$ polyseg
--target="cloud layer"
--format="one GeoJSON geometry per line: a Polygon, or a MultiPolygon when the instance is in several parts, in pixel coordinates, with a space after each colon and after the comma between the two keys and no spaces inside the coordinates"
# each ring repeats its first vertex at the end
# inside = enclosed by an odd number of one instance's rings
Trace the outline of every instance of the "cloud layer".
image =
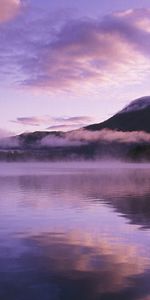
{"type": "Polygon", "coordinates": [[[52,130],[59,131],[57,130],[65,131],[78,128],[83,127],[91,123],[92,123],[92,118],[85,116],[61,117],[52,117],[48,115],[44,115],[46,116],[39,116],[23,117],[19,117],[15,120],[11,121],[12,122],[20,124],[18,125],[31,126],[35,126],[33,127],[40,126],[48,126],[47,130],[52,130]]]}
{"type": "MultiPolygon", "coordinates": [[[[75,90],[79,88],[82,90],[86,90],[92,87],[97,87],[106,84],[116,84],[121,81],[128,84],[131,82],[141,82],[150,72],[150,10],[146,9],[136,9],[110,14],[101,19],[92,19],[88,18],[80,19],[75,19],[67,18],[61,22],[59,18],[55,20],[50,14],[42,11],[41,15],[26,12],[10,26],[4,26],[0,28],[0,36],[3,43],[0,48],[0,69],[2,77],[10,75],[16,83],[25,87],[53,90],[75,90]]],[[[14,7],[18,7],[21,3],[6,0],[14,7]]]]}
{"type": "Polygon", "coordinates": [[[46,137],[43,138],[41,142],[41,146],[45,146],[54,147],[56,146],[61,147],[79,146],[88,144],[93,143],[111,143],[109,144],[113,143],[134,144],[145,144],[150,143],[150,134],[141,131],[135,132],[124,132],[106,129],[104,129],[100,131],[90,131],[82,129],[78,129],[80,130],[73,130],[69,132],[64,133],[62,136],[56,136],[50,135],[46,137]]]}
{"type": "Polygon", "coordinates": [[[150,134],[141,131],[129,132],[116,131],[114,130],[105,129],[98,131],[90,131],[82,129],[66,133],[67,138],[73,141],[81,141],[90,143],[91,142],[110,142],[129,143],[150,143],[150,134]]]}

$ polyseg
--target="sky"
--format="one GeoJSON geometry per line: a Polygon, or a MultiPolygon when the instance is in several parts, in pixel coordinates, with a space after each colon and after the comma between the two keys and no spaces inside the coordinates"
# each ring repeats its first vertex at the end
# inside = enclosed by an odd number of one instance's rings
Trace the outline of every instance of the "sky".
{"type": "Polygon", "coordinates": [[[150,64],[150,0],[144,0],[75,0],[0,0],[0,111],[0,136],[40,130],[70,130],[82,127],[89,124],[105,120],[137,98],[150,95],[149,88],[150,64]]]}

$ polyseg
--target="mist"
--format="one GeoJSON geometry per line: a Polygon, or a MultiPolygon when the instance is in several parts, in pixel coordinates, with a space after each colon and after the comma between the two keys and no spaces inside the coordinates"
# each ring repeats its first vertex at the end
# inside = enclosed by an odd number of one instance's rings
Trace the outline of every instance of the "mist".
{"type": "Polygon", "coordinates": [[[81,129],[79,130],[78,130],[66,133],[67,138],[73,141],[80,140],[78,141],[89,142],[99,142],[103,141],[110,142],[131,143],[150,143],[150,134],[141,131],[129,132],[125,132],[112,130],[108,129],[104,129],[100,131],[90,131],[82,129],[81,129]]]}
{"type": "MultiPolygon", "coordinates": [[[[150,134],[145,132],[140,131],[128,132],[117,131],[117,130],[104,129],[100,131],[91,131],[84,129],[78,129],[80,130],[75,130],[64,133],[64,132],[59,135],[55,135],[54,133],[49,132],[50,134],[45,137],[41,138],[39,138],[34,144],[32,141],[32,146],[41,147],[46,147],[44,146],[53,147],[63,147],[78,146],[85,145],[89,143],[98,142],[96,143],[102,142],[106,142],[113,143],[111,142],[124,143],[138,143],[136,144],[150,143],[150,134]]],[[[21,139],[20,141],[20,136],[14,136],[13,137],[11,133],[2,132],[4,131],[0,130],[0,146],[5,147],[13,148],[14,147],[21,147],[22,143],[21,139]]]]}
{"type": "Polygon", "coordinates": [[[78,139],[74,139],[74,140],[71,138],[68,137],[70,136],[64,135],[64,137],[48,136],[42,139],[41,142],[41,146],[56,147],[66,147],[75,146],[79,146],[83,144],[83,142],[78,139]]]}
{"type": "Polygon", "coordinates": [[[89,131],[85,129],[76,130],[67,132],[43,132],[27,133],[17,136],[6,137],[0,139],[0,160],[36,160],[40,161],[47,160],[55,161],[66,160],[96,160],[94,159],[113,160],[142,160],[150,161],[150,134],[142,131],[128,132],[123,132],[115,130],[104,129],[100,131],[89,131]]]}
{"type": "Polygon", "coordinates": [[[15,137],[7,137],[1,138],[0,136],[0,148],[5,149],[10,149],[19,148],[21,145],[18,137],[17,136],[15,137]]]}
{"type": "Polygon", "coordinates": [[[63,134],[65,135],[58,137],[52,136],[48,136],[42,139],[41,142],[41,146],[46,146],[53,147],[58,146],[62,147],[73,146],[79,146],[95,142],[99,143],[102,142],[108,142],[113,143],[111,142],[124,143],[138,143],[136,144],[150,143],[150,134],[142,131],[126,132],[118,131],[116,130],[104,129],[100,131],[91,131],[83,129],[79,129],[79,130],[70,131],[63,134]]]}

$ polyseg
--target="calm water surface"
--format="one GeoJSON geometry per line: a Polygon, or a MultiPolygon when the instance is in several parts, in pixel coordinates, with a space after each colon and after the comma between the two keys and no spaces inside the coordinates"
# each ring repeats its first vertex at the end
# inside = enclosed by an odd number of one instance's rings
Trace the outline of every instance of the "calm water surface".
{"type": "Polygon", "coordinates": [[[0,299],[5,300],[104,300],[112,299],[117,300],[131,299],[150,300],[150,165],[109,164],[101,163],[78,163],[74,164],[66,163],[62,164],[32,163],[8,164],[2,163],[0,167],[0,299]]]}

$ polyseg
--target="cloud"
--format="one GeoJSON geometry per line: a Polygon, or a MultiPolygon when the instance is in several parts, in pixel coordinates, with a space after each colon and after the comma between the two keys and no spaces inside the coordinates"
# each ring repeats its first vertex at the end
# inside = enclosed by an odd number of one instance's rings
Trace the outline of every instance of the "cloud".
{"type": "Polygon", "coordinates": [[[51,125],[46,129],[51,130],[62,130],[66,131],[67,130],[76,129],[87,125],[91,123],[92,122],[92,118],[87,116],[79,116],[67,117],[69,116],[63,117],[52,117],[48,115],[43,115],[45,116],[39,116],[23,117],[19,117],[15,120],[13,120],[10,122],[16,123],[27,126],[46,126],[51,125]]]}
{"type": "Polygon", "coordinates": [[[36,126],[45,125],[49,124],[52,120],[50,116],[33,116],[29,117],[19,117],[15,120],[10,121],[16,123],[23,125],[32,126],[36,126]]]}
{"type": "Polygon", "coordinates": [[[3,137],[5,138],[1,138],[0,141],[0,146],[1,150],[4,149],[8,149],[6,150],[10,149],[10,150],[15,148],[19,148],[21,145],[20,141],[19,141],[18,137],[3,137]]]}
{"type": "Polygon", "coordinates": [[[48,14],[44,13],[37,17],[29,16],[25,15],[10,27],[8,26],[1,29],[0,34],[5,35],[0,51],[3,56],[0,62],[0,66],[1,74],[6,75],[10,72],[12,77],[20,85],[31,88],[46,89],[51,91],[62,90],[82,90],[82,91],[105,84],[117,84],[122,81],[127,84],[135,82],[141,82],[150,72],[149,66],[150,62],[150,9],[138,9],[136,10],[131,10],[115,13],[108,15],[102,19],[92,19],[88,18],[71,20],[70,18],[58,26],[58,21],[54,22],[48,14]]]}
{"type": "Polygon", "coordinates": [[[64,136],[65,137],[50,136],[46,136],[48,137],[44,137],[41,142],[41,146],[54,147],[68,147],[79,146],[83,144],[84,143],[77,140],[71,140],[64,136]]]}
{"type": "MultiPolygon", "coordinates": [[[[90,131],[83,129],[77,129],[79,130],[74,130],[66,132],[61,136],[55,136],[51,135],[44,137],[41,141],[41,146],[57,147],[64,147],[77,146],[86,145],[92,143],[99,143],[97,144],[106,143],[114,143],[133,144],[137,144],[150,143],[150,134],[141,131],[137,132],[124,132],[106,129],[104,129],[100,131],[90,131]]],[[[52,129],[54,130],[59,129],[61,130],[61,128],[57,128],[53,127],[52,129]]]]}
{"type": "Polygon", "coordinates": [[[87,124],[93,123],[91,122],[94,120],[90,117],[86,116],[76,116],[74,117],[62,117],[56,118],[53,120],[57,123],[54,125],[52,125],[47,128],[48,130],[63,131],[68,131],[73,130],[87,126],[87,124]]]}
{"type": "Polygon", "coordinates": [[[77,129],[83,127],[83,124],[68,124],[70,125],[64,124],[61,124],[57,125],[49,126],[47,129],[51,131],[68,131],[77,129]]]}
{"type": "Polygon", "coordinates": [[[75,131],[69,132],[66,134],[67,138],[73,141],[81,141],[90,143],[91,142],[110,142],[129,143],[150,143],[150,134],[141,131],[129,132],[116,131],[114,130],[105,129],[98,131],[90,131],[82,129],[80,129],[75,131]]]}
{"type": "Polygon", "coordinates": [[[56,89],[60,88],[70,88],[79,85],[83,83],[87,85],[98,83],[102,83],[111,81],[113,75],[114,79],[126,76],[124,72],[129,72],[128,77],[138,79],[139,72],[147,71],[147,61],[143,54],[143,49],[141,46],[141,42],[143,38],[147,39],[146,33],[141,31],[138,26],[134,25],[133,20],[124,20],[124,17],[110,16],[107,20],[100,21],[98,20],[77,20],[67,23],[56,36],[54,41],[50,42],[47,48],[45,57],[46,61],[46,68],[44,67],[45,61],[42,64],[44,68],[40,68],[40,75],[35,76],[26,81],[25,84],[38,86],[42,88],[46,88],[48,87],[56,89]]]}
{"type": "Polygon", "coordinates": [[[82,124],[89,123],[92,121],[92,118],[88,116],[74,116],[72,117],[58,117],[53,119],[56,121],[61,123],[65,123],[64,122],[68,124],[73,124],[71,123],[76,124],[84,123],[82,124]]]}
{"type": "Polygon", "coordinates": [[[21,5],[21,1],[19,0],[0,0],[0,22],[4,22],[9,20],[16,16],[16,15],[19,11],[21,5]]]}
{"type": "MultiPolygon", "coordinates": [[[[47,130],[54,131],[65,131],[60,135],[49,135],[45,137],[41,140],[41,146],[48,146],[53,147],[57,146],[61,147],[74,146],[79,146],[88,144],[93,143],[112,143],[135,144],[150,144],[150,134],[142,131],[127,132],[117,131],[118,130],[103,129],[99,131],[90,131],[83,128],[83,122],[90,120],[92,118],[85,116],[80,117],[63,117],[51,118],[51,122],[55,125],[48,126],[47,130]],[[65,119],[67,123],[63,123],[65,119]],[[56,123],[59,121],[59,124],[56,123]]],[[[19,141],[17,137],[9,138],[15,134],[4,129],[0,129],[0,145],[9,145],[9,147],[16,145],[19,146],[19,141]]],[[[51,117],[45,116],[45,119],[41,117],[18,118],[18,123],[23,125],[38,126],[45,125],[48,119],[49,121],[51,117]]]]}

